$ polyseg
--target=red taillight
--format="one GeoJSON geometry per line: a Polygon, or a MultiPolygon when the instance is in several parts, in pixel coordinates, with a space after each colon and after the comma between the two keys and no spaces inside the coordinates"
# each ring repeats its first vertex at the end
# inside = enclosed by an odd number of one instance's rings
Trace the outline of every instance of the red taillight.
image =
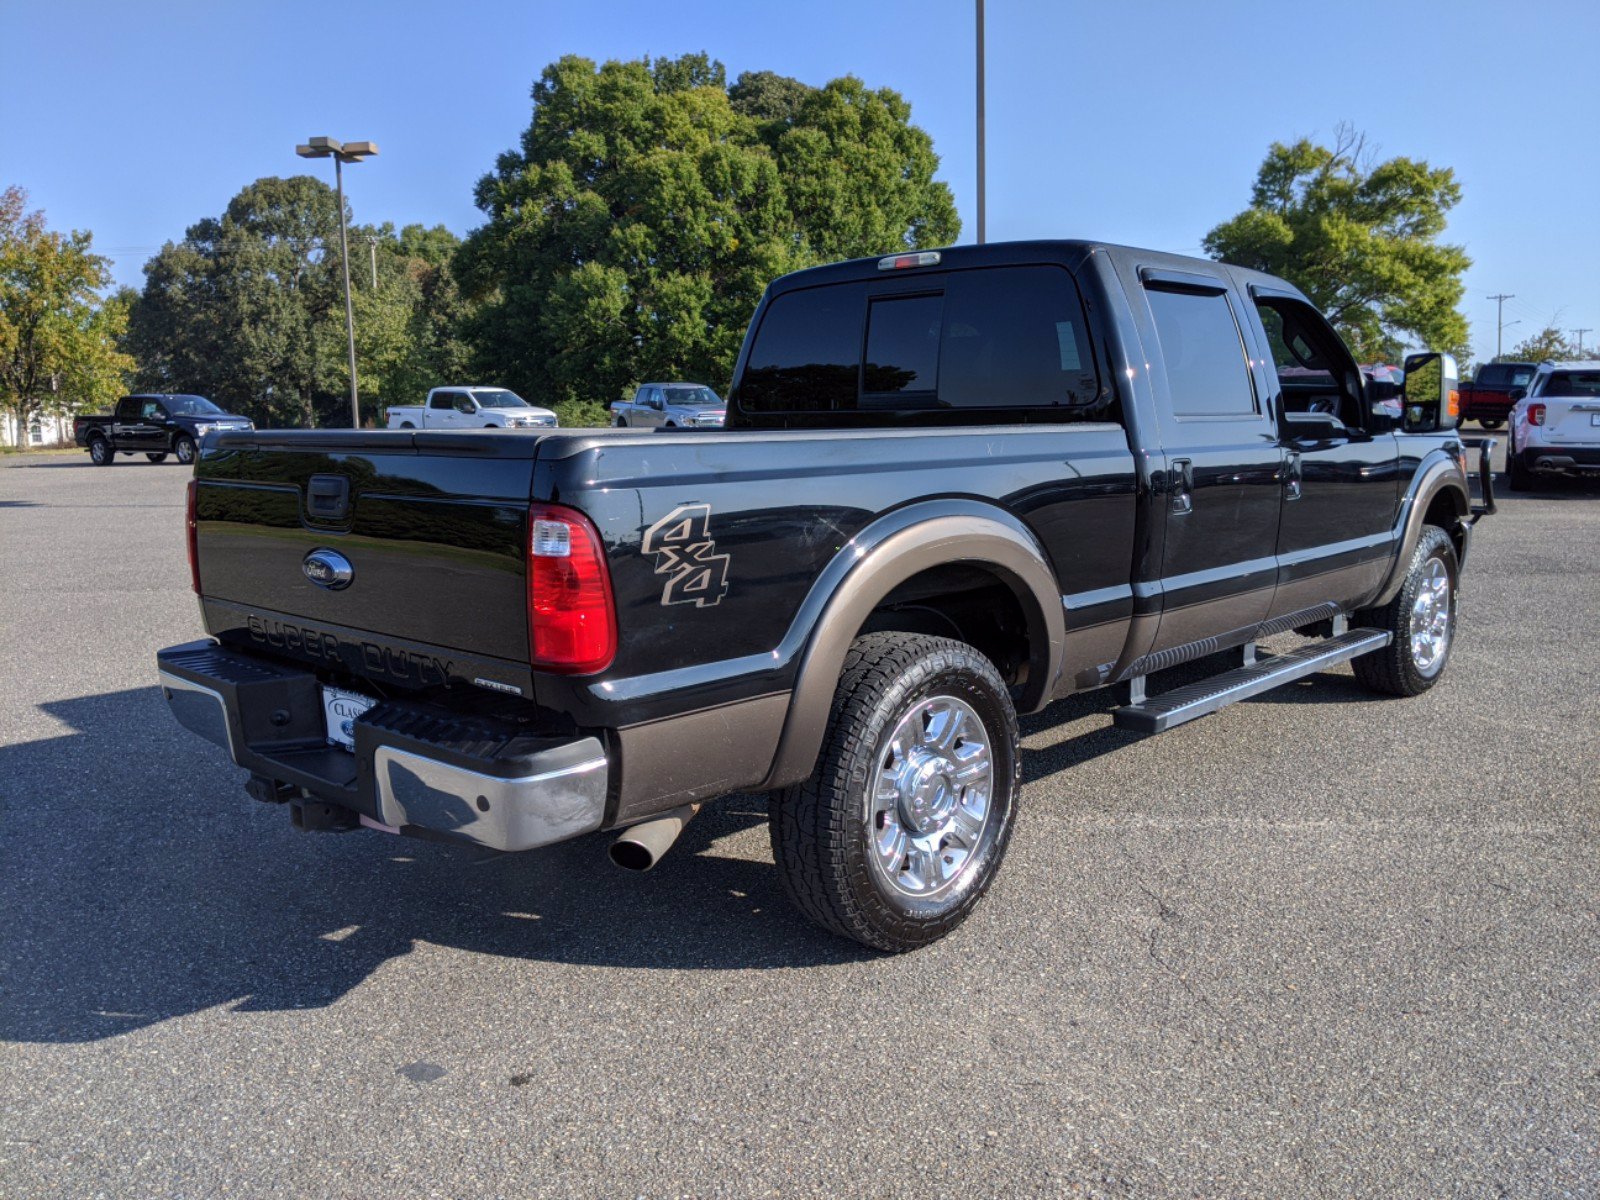
{"type": "Polygon", "coordinates": [[[196,506],[197,508],[197,480],[191,479],[187,485],[186,508],[186,541],[192,588],[196,595],[201,595],[201,589],[198,560],[196,506]]]}
{"type": "Polygon", "coordinates": [[[1527,414],[1529,423],[1534,426],[1543,426],[1545,422],[1546,406],[1541,403],[1529,404],[1527,414]]]}
{"type": "Polygon", "coordinates": [[[566,673],[593,673],[607,668],[614,659],[617,645],[616,621],[608,570],[601,538],[592,523],[580,513],[562,506],[535,504],[530,509],[528,588],[530,662],[537,668],[566,673]]]}

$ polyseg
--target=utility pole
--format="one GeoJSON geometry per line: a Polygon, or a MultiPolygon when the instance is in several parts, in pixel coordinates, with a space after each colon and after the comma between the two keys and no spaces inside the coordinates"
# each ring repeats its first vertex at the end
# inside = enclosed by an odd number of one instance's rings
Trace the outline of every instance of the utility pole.
{"type": "Polygon", "coordinates": [[[1568,330],[1577,336],[1577,349],[1578,357],[1581,359],[1583,355],[1583,338],[1586,333],[1593,332],[1593,327],[1587,327],[1568,330]]]}
{"type": "Polygon", "coordinates": [[[1502,343],[1503,327],[1503,305],[1506,300],[1514,298],[1514,294],[1498,294],[1487,297],[1487,299],[1497,302],[1497,345],[1496,358],[1500,358],[1503,348],[1502,343]]]}
{"type": "Polygon", "coordinates": [[[985,111],[985,31],[984,0],[976,0],[976,157],[977,179],[977,244],[984,244],[986,240],[986,178],[985,111]]]}
{"type": "Polygon", "coordinates": [[[372,291],[376,291],[378,286],[376,262],[376,248],[379,238],[370,234],[365,237],[369,244],[371,263],[371,279],[372,291]]]}

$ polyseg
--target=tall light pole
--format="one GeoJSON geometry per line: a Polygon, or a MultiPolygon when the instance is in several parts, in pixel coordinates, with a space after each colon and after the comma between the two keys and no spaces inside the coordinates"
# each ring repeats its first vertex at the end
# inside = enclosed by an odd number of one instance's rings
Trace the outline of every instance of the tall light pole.
{"type": "Polygon", "coordinates": [[[1514,298],[1514,294],[1498,294],[1487,297],[1487,299],[1497,302],[1497,347],[1496,358],[1500,358],[1502,351],[1502,338],[1504,326],[1503,319],[1503,305],[1506,300],[1514,298]]]}
{"type": "Polygon", "coordinates": [[[986,155],[985,132],[985,33],[984,0],[976,0],[976,100],[977,244],[984,244],[986,240],[986,155]]]}
{"type": "Polygon", "coordinates": [[[1580,360],[1583,354],[1583,339],[1585,334],[1594,331],[1592,327],[1586,327],[1568,330],[1577,336],[1577,352],[1580,360]]]}
{"type": "Polygon", "coordinates": [[[377,145],[368,141],[341,143],[335,139],[324,137],[311,137],[308,144],[297,145],[296,153],[303,158],[333,157],[336,168],[336,183],[346,314],[351,408],[353,427],[359,429],[360,423],[348,246],[348,238],[342,182],[342,164],[359,162],[378,153],[377,145]]]}

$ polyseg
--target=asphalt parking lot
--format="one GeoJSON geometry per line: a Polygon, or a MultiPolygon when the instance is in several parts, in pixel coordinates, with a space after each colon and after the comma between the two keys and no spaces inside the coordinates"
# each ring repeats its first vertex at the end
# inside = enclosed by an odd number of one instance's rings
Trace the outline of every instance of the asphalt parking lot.
{"type": "Polygon", "coordinates": [[[523,856],[495,857],[377,834],[299,835],[283,810],[249,800],[225,755],[174,725],[154,685],[153,651],[200,634],[181,535],[184,470],[131,460],[97,470],[78,455],[0,458],[0,1193],[8,1197],[689,1195],[1596,1196],[1600,1176],[1600,487],[1566,486],[1504,502],[1476,536],[1453,663],[1441,685],[1417,700],[1375,700],[1342,668],[1148,741],[1112,731],[1105,698],[1071,700],[1030,721],[1023,817],[999,885],[956,936],[910,957],[877,958],[813,929],[787,907],[773,873],[760,799],[737,797],[703,815],[654,874],[633,878],[609,867],[602,836],[523,856]]]}

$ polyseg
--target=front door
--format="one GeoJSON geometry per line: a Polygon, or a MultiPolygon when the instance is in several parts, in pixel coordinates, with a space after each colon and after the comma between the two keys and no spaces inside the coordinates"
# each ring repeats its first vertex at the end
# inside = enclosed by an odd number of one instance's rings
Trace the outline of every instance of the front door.
{"type": "Polygon", "coordinates": [[[1161,618],[1150,654],[1232,635],[1243,641],[1270,612],[1278,571],[1273,551],[1277,537],[1283,455],[1270,414],[1256,386],[1233,297],[1224,276],[1147,270],[1140,274],[1163,369],[1153,372],[1161,443],[1165,454],[1165,484],[1156,499],[1165,509],[1161,618]]]}
{"type": "Polygon", "coordinates": [[[1371,597],[1395,554],[1400,493],[1399,445],[1393,432],[1375,429],[1360,371],[1341,339],[1316,309],[1299,298],[1258,290],[1254,298],[1279,388],[1274,403],[1286,464],[1278,542],[1278,586],[1270,616],[1279,617],[1334,603],[1347,611],[1371,597]]]}

